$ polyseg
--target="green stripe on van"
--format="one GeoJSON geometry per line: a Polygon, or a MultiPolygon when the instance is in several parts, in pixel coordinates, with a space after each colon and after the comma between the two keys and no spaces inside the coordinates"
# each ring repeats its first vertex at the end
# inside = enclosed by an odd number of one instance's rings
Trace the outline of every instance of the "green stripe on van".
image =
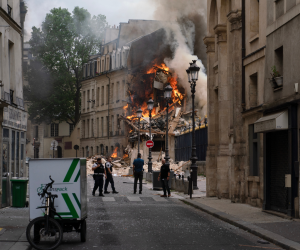
{"type": "Polygon", "coordinates": [[[78,213],[77,215],[76,209],[75,209],[69,196],[67,193],[62,193],[62,195],[66,203],[66,204],[68,207],[73,218],[79,218],[78,213]]]}
{"type": "Polygon", "coordinates": [[[63,181],[64,182],[68,182],[70,181],[72,176],[79,161],[79,159],[74,159],[72,162],[72,163],[63,181]]]}

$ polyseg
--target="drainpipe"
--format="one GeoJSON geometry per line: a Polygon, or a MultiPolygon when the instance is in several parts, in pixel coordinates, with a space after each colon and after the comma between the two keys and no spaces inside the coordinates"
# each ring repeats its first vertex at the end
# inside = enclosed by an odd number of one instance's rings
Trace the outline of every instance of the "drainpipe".
{"type": "Polygon", "coordinates": [[[110,130],[110,126],[109,119],[110,121],[109,110],[110,96],[110,78],[107,73],[106,71],[106,76],[109,80],[108,91],[108,100],[109,98],[108,103],[108,108],[107,106],[108,115],[108,121],[107,119],[108,125],[108,140],[109,138],[110,134],[109,136],[110,130]]]}
{"type": "Polygon", "coordinates": [[[244,59],[246,54],[246,50],[245,35],[245,0],[242,0],[242,107],[244,111],[245,109],[245,66],[243,64],[244,59]]]}

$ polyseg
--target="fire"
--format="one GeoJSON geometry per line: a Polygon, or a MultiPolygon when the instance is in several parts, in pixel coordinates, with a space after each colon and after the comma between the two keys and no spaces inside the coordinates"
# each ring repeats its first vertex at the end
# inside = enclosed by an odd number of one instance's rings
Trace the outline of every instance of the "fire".
{"type": "Polygon", "coordinates": [[[128,153],[126,153],[123,155],[123,159],[125,159],[129,157],[128,153]]]}
{"type": "MultiPolygon", "coordinates": [[[[177,76],[174,74],[172,75],[169,68],[164,63],[160,64],[160,65],[156,64],[147,71],[147,74],[156,74],[157,70],[162,72],[166,75],[168,76],[168,81],[172,88],[173,88],[172,95],[172,101],[173,103],[178,102],[179,106],[184,97],[183,96],[180,92],[177,86],[177,76]]],[[[149,100],[144,100],[142,104],[137,105],[137,104],[134,99],[137,94],[132,92],[128,91],[129,97],[130,95],[131,102],[135,104],[136,105],[132,105],[132,113],[133,115],[127,117],[128,120],[136,119],[136,112],[139,107],[142,109],[143,113],[142,112],[143,117],[149,117],[149,111],[147,108],[147,101],[149,100]]],[[[146,98],[152,98],[153,100],[153,93],[146,93],[146,98]]],[[[128,104],[122,108],[125,110],[125,117],[128,110],[129,105],[128,104]]],[[[156,115],[156,108],[154,107],[151,113],[152,117],[156,115]]]]}
{"type": "Polygon", "coordinates": [[[111,156],[112,158],[116,158],[117,156],[117,152],[118,148],[117,146],[114,150],[113,154],[111,156]]]}

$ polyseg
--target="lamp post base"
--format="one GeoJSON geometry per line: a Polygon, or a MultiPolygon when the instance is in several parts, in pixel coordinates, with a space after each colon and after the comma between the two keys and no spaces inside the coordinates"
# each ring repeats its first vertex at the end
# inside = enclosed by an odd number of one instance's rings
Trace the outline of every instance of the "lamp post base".
{"type": "Polygon", "coordinates": [[[193,190],[197,190],[199,189],[197,185],[198,165],[197,167],[196,163],[192,163],[191,166],[192,174],[193,190]]]}

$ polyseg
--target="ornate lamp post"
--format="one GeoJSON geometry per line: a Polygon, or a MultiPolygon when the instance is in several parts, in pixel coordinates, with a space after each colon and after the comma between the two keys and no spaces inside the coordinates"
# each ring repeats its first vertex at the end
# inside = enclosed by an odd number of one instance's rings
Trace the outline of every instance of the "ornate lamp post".
{"type": "Polygon", "coordinates": [[[143,110],[142,112],[141,108],[139,108],[136,113],[137,114],[138,122],[138,153],[140,153],[140,119],[142,116],[143,110]]]}
{"type": "Polygon", "coordinates": [[[170,157],[169,157],[168,140],[168,117],[169,103],[171,103],[171,96],[173,88],[169,85],[167,85],[164,90],[164,97],[166,100],[167,113],[166,124],[167,122],[166,131],[166,138],[165,159],[165,163],[168,167],[170,165],[169,161],[170,157]]]}
{"type": "Polygon", "coordinates": [[[190,63],[190,67],[186,71],[188,76],[188,80],[190,84],[192,96],[192,148],[191,165],[192,173],[193,189],[198,189],[197,184],[197,167],[196,163],[197,159],[196,151],[195,134],[195,111],[194,102],[196,89],[195,91],[196,83],[197,79],[198,81],[198,74],[200,69],[201,68],[197,66],[196,61],[197,60],[193,60],[193,63],[190,63]]]}
{"type": "MultiPolygon", "coordinates": [[[[148,108],[149,112],[149,117],[150,121],[149,119],[150,126],[149,128],[150,140],[152,140],[151,133],[151,121],[152,115],[151,113],[153,109],[154,103],[155,102],[151,99],[149,99],[149,101],[147,103],[148,108]]],[[[149,158],[148,165],[148,172],[152,172],[152,161],[151,148],[149,148],[149,155],[148,160],[149,158]]]]}

